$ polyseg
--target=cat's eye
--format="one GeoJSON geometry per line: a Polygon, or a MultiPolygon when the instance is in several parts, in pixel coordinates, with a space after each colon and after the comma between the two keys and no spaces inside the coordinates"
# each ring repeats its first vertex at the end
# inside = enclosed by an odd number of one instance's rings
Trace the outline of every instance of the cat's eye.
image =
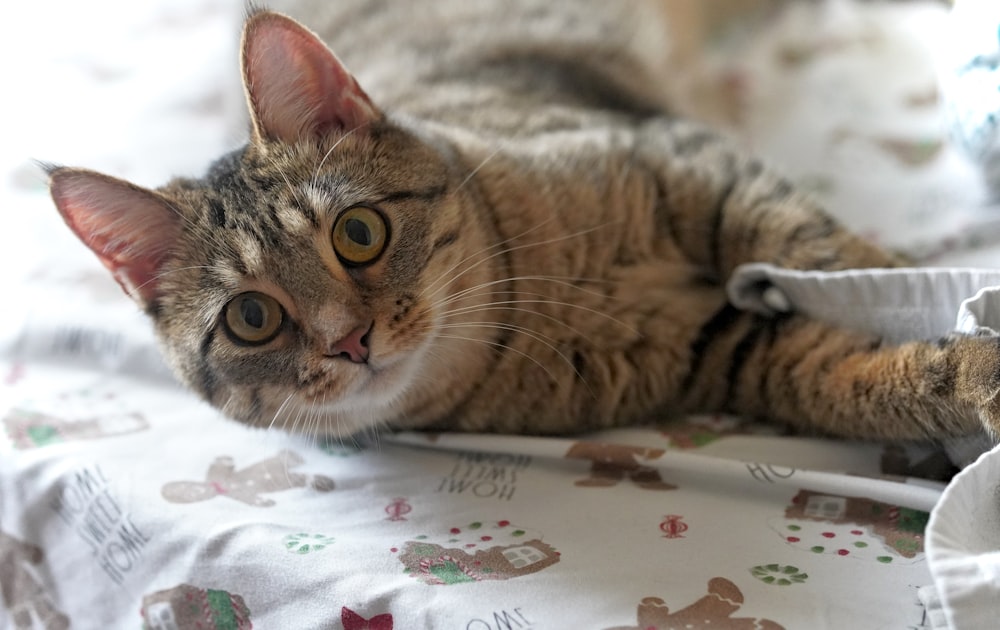
{"type": "Polygon", "coordinates": [[[252,345],[262,345],[268,343],[276,337],[281,328],[283,320],[283,311],[280,305],[274,298],[258,292],[249,292],[238,295],[225,306],[225,325],[227,330],[236,341],[252,345]]]}
{"type": "Polygon", "coordinates": [[[345,211],[338,218],[333,228],[332,243],[337,256],[348,265],[363,265],[374,261],[385,249],[388,233],[386,222],[382,215],[374,209],[362,206],[356,206],[345,211]]]}

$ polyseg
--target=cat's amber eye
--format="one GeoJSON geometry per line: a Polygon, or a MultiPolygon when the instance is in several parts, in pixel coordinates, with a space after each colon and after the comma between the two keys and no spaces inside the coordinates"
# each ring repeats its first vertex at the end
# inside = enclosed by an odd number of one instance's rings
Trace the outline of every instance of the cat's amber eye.
{"type": "Polygon", "coordinates": [[[237,341],[251,345],[262,345],[271,341],[276,337],[281,328],[283,320],[283,311],[280,305],[274,298],[258,292],[249,292],[238,295],[225,306],[225,325],[227,330],[237,341]]]}
{"type": "Polygon", "coordinates": [[[332,241],[335,252],[341,260],[350,265],[362,265],[374,261],[385,249],[388,233],[386,222],[382,215],[374,209],[362,206],[356,206],[345,211],[338,218],[333,228],[332,241]]]}

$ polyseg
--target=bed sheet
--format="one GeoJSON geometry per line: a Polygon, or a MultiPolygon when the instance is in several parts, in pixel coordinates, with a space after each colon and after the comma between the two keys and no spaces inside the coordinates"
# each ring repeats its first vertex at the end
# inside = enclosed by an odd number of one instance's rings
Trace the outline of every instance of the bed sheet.
{"type": "MultiPolygon", "coordinates": [[[[941,627],[957,618],[947,576],[928,563],[927,523],[954,464],[938,448],[799,438],[730,417],[663,418],[656,426],[560,439],[464,435],[384,434],[341,443],[248,429],[222,418],[176,385],[158,357],[148,326],[98,264],[59,223],[31,157],[83,164],[154,186],[172,173],[193,173],[240,137],[232,125],[235,30],[242,7],[220,0],[137,3],[96,0],[83,9],[49,0],[20,9],[30,25],[55,12],[63,17],[44,31],[28,28],[5,39],[37,53],[3,70],[30,98],[16,101],[4,132],[0,254],[4,268],[0,336],[0,628],[647,628],[652,627],[917,628],[941,627]],[[113,9],[124,22],[95,38],[102,14],[113,9]]],[[[999,223],[976,168],[949,143],[943,130],[933,51],[944,9],[935,3],[797,3],[743,31],[713,34],[704,85],[719,106],[699,111],[786,170],[856,230],[938,265],[994,266],[999,223]]],[[[934,520],[963,520],[964,503],[934,520]]]]}

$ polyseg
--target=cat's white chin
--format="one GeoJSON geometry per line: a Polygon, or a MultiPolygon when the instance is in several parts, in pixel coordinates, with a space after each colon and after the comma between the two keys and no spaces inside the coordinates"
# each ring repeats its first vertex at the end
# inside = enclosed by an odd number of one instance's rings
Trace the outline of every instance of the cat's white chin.
{"type": "Polygon", "coordinates": [[[399,419],[401,402],[407,392],[417,380],[423,352],[419,350],[389,362],[374,362],[360,367],[348,390],[336,399],[310,404],[321,420],[318,431],[338,435],[345,435],[363,432],[399,419]]]}

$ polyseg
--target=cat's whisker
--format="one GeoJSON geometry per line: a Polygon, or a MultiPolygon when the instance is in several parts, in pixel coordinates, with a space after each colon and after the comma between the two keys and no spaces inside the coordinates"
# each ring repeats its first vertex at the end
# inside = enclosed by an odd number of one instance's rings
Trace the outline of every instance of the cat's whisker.
{"type": "Polygon", "coordinates": [[[315,412],[315,409],[313,405],[305,405],[305,411],[302,424],[302,428],[297,430],[297,434],[303,438],[308,443],[310,439],[310,435],[312,430],[312,425],[315,412]]]}
{"type": "Polygon", "coordinates": [[[465,264],[478,256],[483,255],[497,248],[502,248],[508,244],[544,226],[554,220],[556,216],[550,216],[537,225],[530,228],[516,235],[494,244],[489,245],[478,250],[468,255],[454,264],[449,268],[443,272],[433,281],[429,283],[418,293],[418,297],[424,296],[427,292],[432,290],[436,293],[438,289],[434,289],[435,286],[465,264]]]}
{"type": "Polygon", "coordinates": [[[286,403],[295,395],[291,393],[286,401],[274,415],[271,422],[268,427],[269,430],[275,428],[276,424],[278,429],[281,430],[286,426],[290,412],[290,410],[286,408],[286,403]]]}
{"type": "Polygon", "coordinates": [[[283,429],[290,433],[296,433],[297,428],[300,421],[304,412],[308,410],[307,406],[300,404],[297,408],[294,419],[294,420],[289,428],[287,421],[284,426],[283,429]]]}
{"type": "MultiPolygon", "coordinates": [[[[360,450],[364,447],[359,437],[360,432],[356,431],[352,431],[347,434],[351,442],[351,447],[355,450],[360,450]]],[[[368,429],[368,425],[366,425],[364,430],[367,431],[368,429]]]]}
{"type": "Polygon", "coordinates": [[[224,415],[231,417],[229,409],[233,401],[234,394],[230,393],[225,403],[218,406],[219,411],[224,415]]]}
{"type": "Polygon", "coordinates": [[[456,192],[464,187],[486,164],[497,156],[507,143],[501,142],[499,146],[482,160],[459,184],[455,189],[456,192]]]}
{"type": "MultiPolygon", "coordinates": [[[[443,330],[457,328],[477,327],[517,332],[533,339],[549,348],[559,356],[565,362],[588,389],[592,395],[596,397],[596,393],[590,388],[589,384],[570,359],[555,345],[557,340],[522,326],[512,324],[488,322],[469,322],[458,324],[439,324],[436,329],[443,330]]],[[[553,380],[557,380],[550,370],[542,366],[553,380]]],[[[507,345],[503,347],[513,350],[514,349],[507,345]]],[[[534,361],[541,366],[538,360],[534,361]]]]}
{"type": "MultiPolygon", "coordinates": [[[[610,284],[614,281],[597,279],[576,278],[571,276],[552,276],[530,275],[528,276],[518,276],[490,281],[464,289],[430,304],[429,308],[436,308],[466,297],[470,294],[479,295],[489,295],[507,293],[523,293],[507,291],[484,293],[476,293],[480,289],[515,281],[530,281],[549,282],[570,288],[604,299],[616,300],[616,297],[581,287],[575,282],[585,282],[610,284]]],[[[544,297],[549,297],[544,294],[533,294],[544,297]]]]}
{"type": "Polygon", "coordinates": [[[359,431],[355,430],[349,431],[345,431],[344,423],[338,421],[337,426],[337,434],[338,440],[342,448],[349,448],[355,450],[362,450],[362,445],[359,441],[359,431]],[[346,443],[350,440],[350,446],[346,443]]]}
{"type": "Polygon", "coordinates": [[[291,402],[295,395],[294,391],[287,396],[275,412],[270,423],[269,422],[268,429],[274,428],[273,427],[278,418],[289,403],[291,402]]]}
{"type": "Polygon", "coordinates": [[[157,282],[170,274],[182,271],[201,269],[205,269],[209,270],[213,267],[205,265],[194,265],[160,272],[154,275],[147,281],[135,287],[135,291],[140,291],[149,285],[157,282]]]}
{"type": "Polygon", "coordinates": [[[199,270],[210,270],[213,268],[208,265],[192,265],[164,271],[155,274],[147,281],[135,288],[138,290],[143,288],[152,283],[157,282],[172,274],[184,271],[199,270]]]}
{"type": "Polygon", "coordinates": [[[586,338],[585,334],[569,324],[556,317],[531,309],[508,306],[497,306],[485,305],[478,308],[468,307],[473,310],[461,312],[447,312],[439,315],[439,319],[445,320],[449,317],[460,315],[469,315],[481,312],[500,311],[508,311],[521,312],[537,316],[553,322],[558,325],[562,326],[579,337],[586,338]]]}
{"type": "Polygon", "coordinates": [[[437,337],[444,339],[449,339],[479,343],[511,351],[529,360],[534,363],[544,371],[553,381],[557,380],[551,370],[535,358],[524,352],[501,343],[477,338],[451,334],[438,333],[437,337]]]}
{"type": "Polygon", "coordinates": [[[471,322],[439,324],[437,330],[461,329],[474,327],[476,328],[501,330],[520,333],[532,338],[541,343],[552,350],[562,358],[568,360],[562,352],[556,345],[557,340],[547,335],[543,334],[521,325],[483,321],[475,321],[471,322]]]}
{"type": "MultiPolygon", "coordinates": [[[[521,299],[517,300],[496,301],[479,305],[472,305],[449,310],[437,315],[441,317],[468,314],[486,307],[497,307],[510,305],[531,304],[544,304],[576,309],[596,315],[620,326],[632,333],[641,336],[640,332],[625,322],[599,310],[581,305],[557,300],[542,299],[536,300],[521,299]]],[[[543,314],[530,309],[517,309],[541,315],[543,314]]]]}
{"type": "Polygon", "coordinates": [[[373,445],[375,452],[377,453],[381,452],[382,446],[379,428],[380,421],[375,416],[374,411],[369,411],[368,431],[371,435],[370,444],[373,445]]]}
{"type": "Polygon", "coordinates": [[[341,143],[353,134],[360,129],[369,125],[369,122],[364,122],[346,131],[330,148],[321,159],[314,172],[310,184],[316,185],[323,167],[328,159],[341,143]]]}
{"type": "Polygon", "coordinates": [[[327,397],[327,393],[324,393],[323,398],[319,407],[312,407],[310,410],[310,419],[307,426],[306,434],[314,447],[318,447],[320,443],[320,438],[322,427],[322,415],[319,410],[326,406],[327,397]]]}
{"type": "Polygon", "coordinates": [[[306,205],[302,197],[300,189],[296,188],[292,183],[284,169],[279,165],[275,163],[275,169],[280,175],[284,181],[293,199],[301,205],[306,205]]]}
{"type": "MultiPolygon", "coordinates": [[[[423,307],[424,312],[439,316],[445,313],[451,313],[462,309],[466,309],[497,304],[506,304],[518,302],[531,303],[552,303],[576,308],[581,306],[564,300],[557,300],[550,294],[531,291],[481,291],[475,292],[462,292],[427,305],[423,307]],[[493,301],[469,304],[465,306],[459,306],[463,302],[485,298],[493,301]],[[494,300],[495,296],[501,296],[508,299],[504,300],[494,300]],[[523,298],[538,298],[538,300],[530,301],[523,298]]],[[[607,296],[582,289],[586,293],[599,296],[603,299],[607,296]]],[[[488,288],[490,283],[479,286],[478,290],[488,288]]],[[[610,296],[605,299],[616,301],[616,297],[610,296]]]]}
{"type": "MultiPolygon", "coordinates": [[[[571,233],[562,235],[541,241],[514,246],[493,254],[486,258],[476,262],[462,270],[462,271],[450,279],[453,282],[467,273],[488,261],[499,256],[508,254],[517,251],[534,247],[538,247],[549,245],[579,237],[605,228],[616,223],[622,222],[624,220],[614,220],[571,233]]],[[[445,287],[440,287],[429,295],[433,296],[445,287]]]]}
{"type": "MultiPolygon", "coordinates": [[[[306,412],[303,420],[301,429],[299,429],[299,433],[304,436],[309,436],[313,431],[314,424],[317,419],[317,415],[319,407],[313,404],[311,404],[306,406],[306,412]]],[[[324,396],[321,405],[325,403],[325,394],[324,396]]]]}

